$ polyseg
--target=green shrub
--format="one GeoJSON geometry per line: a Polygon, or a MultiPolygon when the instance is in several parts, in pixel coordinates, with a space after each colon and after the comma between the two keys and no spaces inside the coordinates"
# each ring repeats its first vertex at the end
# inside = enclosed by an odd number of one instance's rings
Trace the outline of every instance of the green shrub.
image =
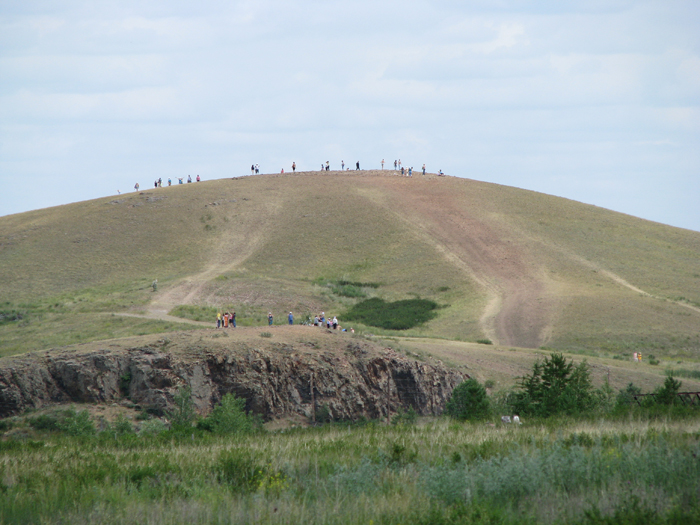
{"type": "Polygon", "coordinates": [[[446,405],[445,413],[451,417],[458,420],[478,420],[487,417],[489,413],[489,401],[484,387],[475,379],[470,379],[463,382],[454,389],[451,396],[446,405]]]}
{"type": "Polygon", "coordinates": [[[476,343],[488,345],[492,345],[494,343],[489,339],[477,339],[476,343]]]}
{"type": "Polygon", "coordinates": [[[211,414],[206,418],[197,423],[198,428],[218,434],[244,434],[254,432],[258,426],[256,419],[245,412],[245,400],[241,398],[237,398],[234,394],[226,394],[219,405],[215,407],[211,414]]]}
{"type": "Polygon", "coordinates": [[[59,430],[71,436],[92,436],[96,434],[96,429],[87,410],[77,411],[73,408],[71,408],[64,413],[64,417],[57,424],[59,430]]]}
{"type": "Polygon", "coordinates": [[[263,481],[264,475],[264,467],[258,464],[255,457],[243,451],[237,450],[221,453],[215,467],[215,473],[220,483],[228,485],[231,490],[236,493],[247,493],[256,491],[263,481]]]}
{"type": "Polygon", "coordinates": [[[119,384],[120,391],[123,397],[129,397],[130,388],[132,377],[131,373],[132,372],[128,371],[120,377],[119,384]]]}
{"type": "Polygon", "coordinates": [[[316,408],[315,415],[315,421],[318,423],[329,423],[332,421],[332,417],[329,406],[325,403],[316,408]]]}
{"type": "Polygon", "coordinates": [[[192,391],[190,386],[185,386],[180,388],[174,396],[173,400],[174,404],[174,409],[167,414],[175,431],[190,429],[195,418],[194,405],[192,401],[192,391]]]}
{"type": "Polygon", "coordinates": [[[134,429],[132,423],[128,420],[124,414],[120,414],[115,421],[112,431],[119,435],[132,434],[134,433],[134,429]]]}
{"type": "Polygon", "coordinates": [[[415,423],[417,419],[418,415],[412,406],[406,411],[401,409],[391,420],[392,425],[411,425],[415,423]]]}
{"type": "Polygon", "coordinates": [[[150,419],[152,420],[145,421],[140,425],[140,429],[139,434],[145,436],[157,435],[167,430],[167,425],[160,419],[150,419]]]}
{"type": "Polygon", "coordinates": [[[58,425],[59,421],[58,416],[52,415],[48,415],[44,414],[32,418],[28,418],[28,422],[31,427],[37,430],[54,431],[60,430],[58,425]]]}
{"type": "Polygon", "coordinates": [[[4,420],[0,420],[0,432],[8,431],[8,430],[12,429],[13,425],[12,421],[8,419],[2,419],[4,420]]]}
{"type": "Polygon", "coordinates": [[[656,403],[664,405],[671,405],[677,403],[681,403],[677,395],[682,385],[682,382],[676,380],[671,376],[667,376],[664,383],[663,387],[658,388],[654,393],[655,393],[654,399],[656,403]]]}
{"type": "Polygon", "coordinates": [[[422,299],[410,299],[391,302],[387,302],[379,298],[371,298],[356,304],[345,314],[345,318],[351,321],[356,321],[371,326],[392,330],[404,330],[409,329],[429,321],[437,316],[436,310],[439,306],[433,301],[422,299]]]}
{"type": "Polygon", "coordinates": [[[616,405],[619,407],[626,407],[632,405],[635,401],[635,396],[641,395],[641,389],[630,382],[624,390],[620,390],[617,396],[616,401],[616,405]]]}
{"type": "Polygon", "coordinates": [[[586,411],[592,408],[595,404],[596,399],[590,379],[589,367],[585,361],[574,367],[573,361],[567,362],[562,354],[553,353],[550,358],[545,357],[544,362],[536,362],[533,366],[533,373],[520,379],[518,386],[520,390],[512,396],[513,409],[518,413],[547,417],[557,414],[574,414],[586,411]]]}
{"type": "Polygon", "coordinates": [[[270,332],[261,332],[260,335],[260,337],[265,338],[270,338],[274,335],[270,332]]]}
{"type": "Polygon", "coordinates": [[[0,310],[0,325],[7,324],[17,321],[19,321],[26,317],[26,314],[27,313],[12,309],[7,310],[0,310]]]}

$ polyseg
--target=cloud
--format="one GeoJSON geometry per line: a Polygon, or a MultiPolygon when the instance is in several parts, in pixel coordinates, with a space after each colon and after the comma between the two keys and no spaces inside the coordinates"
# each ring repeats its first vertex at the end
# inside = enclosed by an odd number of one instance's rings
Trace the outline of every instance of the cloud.
{"type": "Polygon", "coordinates": [[[209,178],[244,172],[255,161],[275,172],[292,163],[313,168],[323,161],[360,160],[365,167],[393,157],[459,175],[549,192],[700,230],[700,218],[686,198],[658,197],[688,195],[700,163],[697,151],[700,116],[700,8],[695,2],[573,1],[404,2],[274,1],[133,2],[67,2],[5,3],[0,10],[0,180],[13,188],[0,196],[0,214],[100,195],[154,177],[199,172],[209,178]],[[18,186],[17,180],[42,181],[42,193],[18,186]],[[632,184],[645,190],[621,191],[632,184]]]}

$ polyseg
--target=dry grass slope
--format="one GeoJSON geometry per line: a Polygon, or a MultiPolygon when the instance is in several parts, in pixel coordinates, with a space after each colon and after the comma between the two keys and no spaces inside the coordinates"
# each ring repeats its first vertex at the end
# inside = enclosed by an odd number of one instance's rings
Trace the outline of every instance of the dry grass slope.
{"type": "Polygon", "coordinates": [[[407,178],[389,172],[340,172],[270,175],[197,183],[90,201],[0,218],[0,311],[22,311],[22,320],[0,323],[0,353],[9,354],[96,339],[183,329],[166,314],[178,304],[235,308],[242,322],[262,325],[270,309],[281,323],[285,312],[293,310],[298,317],[321,309],[339,315],[357,299],[339,297],[316,283],[319,278],[381,283],[381,287],[365,291],[388,300],[423,297],[444,305],[436,319],[403,335],[474,341],[483,337],[505,346],[554,348],[576,352],[630,353],[636,350],[685,360],[700,358],[700,233],[654,223],[561,198],[472,180],[430,175],[407,178]],[[159,290],[153,293],[149,285],[157,277],[159,290]]]}

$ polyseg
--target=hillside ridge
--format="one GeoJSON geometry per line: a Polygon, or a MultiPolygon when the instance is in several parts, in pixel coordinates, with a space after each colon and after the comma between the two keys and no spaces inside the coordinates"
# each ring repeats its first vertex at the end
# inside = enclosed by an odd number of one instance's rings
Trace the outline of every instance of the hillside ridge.
{"type": "Polygon", "coordinates": [[[377,295],[388,300],[422,296],[442,305],[437,318],[404,334],[467,340],[487,339],[504,346],[585,350],[631,353],[634,348],[682,356],[700,356],[700,234],[544,194],[462,178],[415,173],[410,179],[392,170],[355,171],[256,175],[159,188],[0,218],[0,281],[7,283],[0,295],[5,311],[18,311],[23,320],[0,324],[0,353],[13,353],[82,341],[76,337],[98,338],[179,329],[175,324],[214,322],[204,314],[213,308],[234,309],[245,324],[264,324],[269,310],[279,319],[290,309],[298,317],[329,309],[339,316],[360,298],[377,295]],[[355,298],[338,295],[326,283],[342,280],[380,284],[379,288],[364,288],[355,298]],[[180,305],[202,312],[187,320],[170,313],[180,305]],[[31,319],[37,319],[55,334],[48,338],[31,319]],[[158,292],[150,291],[150,282],[158,278],[158,292]],[[89,331],[82,326],[88,318],[95,320],[89,331]]]}

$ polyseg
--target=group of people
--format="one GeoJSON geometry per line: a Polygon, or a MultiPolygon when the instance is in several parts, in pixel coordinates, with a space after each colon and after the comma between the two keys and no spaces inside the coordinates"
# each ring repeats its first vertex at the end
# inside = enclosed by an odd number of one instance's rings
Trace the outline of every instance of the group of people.
{"type": "MultiPolygon", "coordinates": [[[[341,327],[339,324],[337,317],[333,316],[332,319],[330,316],[326,317],[324,312],[322,312],[314,317],[314,326],[318,326],[343,332],[347,332],[348,330],[341,327]]],[[[350,327],[350,332],[354,334],[354,329],[350,327]]]]}
{"type": "MultiPolygon", "coordinates": [[[[163,183],[162,178],[158,178],[154,183],[154,188],[158,188],[162,187],[163,183]]],[[[184,184],[184,177],[178,177],[178,184],[184,184]]],[[[193,181],[191,175],[187,175],[187,183],[192,183],[193,181]]],[[[167,186],[172,186],[172,179],[168,177],[167,182],[167,186]]],[[[134,186],[135,191],[139,191],[140,186],[138,182],[134,186]]],[[[200,182],[201,178],[200,175],[196,175],[196,182],[200,182]]]]}
{"type": "MultiPolygon", "coordinates": [[[[337,317],[326,317],[325,313],[321,312],[320,314],[315,316],[313,322],[314,326],[346,332],[354,333],[353,327],[348,330],[340,326],[337,317]]],[[[236,328],[236,312],[234,311],[222,313],[220,310],[217,314],[216,324],[216,328],[236,328]]],[[[294,314],[290,311],[287,316],[287,321],[290,326],[294,324],[294,314]]],[[[274,317],[272,312],[268,312],[268,326],[272,326],[274,322],[274,317]]],[[[306,320],[303,324],[309,324],[306,320]]]]}
{"type": "MultiPolygon", "coordinates": [[[[412,176],[414,171],[413,167],[403,167],[401,159],[396,159],[394,162],[394,171],[400,171],[402,176],[412,176]]],[[[251,175],[259,174],[260,172],[259,164],[251,164],[251,175]]],[[[330,162],[321,163],[320,171],[330,171],[330,162]]],[[[297,166],[295,160],[291,165],[292,172],[296,172],[297,166]]],[[[346,167],[344,160],[341,160],[341,171],[346,171],[346,167]]],[[[355,169],[360,171],[360,163],[358,160],[355,164],[355,169]]],[[[424,176],[426,173],[426,167],[423,163],[421,170],[424,176]]],[[[381,161],[381,169],[384,170],[385,161],[383,158],[381,161]]],[[[438,173],[439,176],[445,176],[441,169],[438,173]]],[[[285,170],[283,168],[280,173],[284,174],[285,170]]],[[[347,167],[348,172],[351,168],[347,167]]]]}
{"type": "Polygon", "coordinates": [[[236,311],[231,312],[227,312],[223,313],[219,312],[217,314],[217,328],[227,328],[231,327],[236,328],[236,311]]]}
{"type": "MultiPolygon", "coordinates": [[[[394,171],[400,171],[402,176],[412,177],[414,169],[413,167],[407,167],[402,166],[401,159],[394,160],[394,171]]],[[[320,171],[330,171],[330,162],[328,161],[321,164],[320,171]]],[[[251,174],[257,174],[259,171],[257,165],[251,165],[251,174]]],[[[346,171],[346,167],[344,160],[341,160],[341,171],[346,171]]],[[[292,162],[291,169],[292,167],[292,172],[296,172],[296,162],[292,162]]],[[[424,176],[426,173],[426,167],[423,163],[421,170],[424,176]]],[[[381,161],[381,169],[384,170],[385,161],[383,158],[381,161]]],[[[360,162],[356,161],[356,170],[360,170],[360,162]]],[[[441,169],[438,174],[440,176],[445,176],[441,169]]],[[[284,169],[282,169],[280,173],[284,174],[284,169]]],[[[350,170],[349,166],[347,170],[350,170]]]]}

